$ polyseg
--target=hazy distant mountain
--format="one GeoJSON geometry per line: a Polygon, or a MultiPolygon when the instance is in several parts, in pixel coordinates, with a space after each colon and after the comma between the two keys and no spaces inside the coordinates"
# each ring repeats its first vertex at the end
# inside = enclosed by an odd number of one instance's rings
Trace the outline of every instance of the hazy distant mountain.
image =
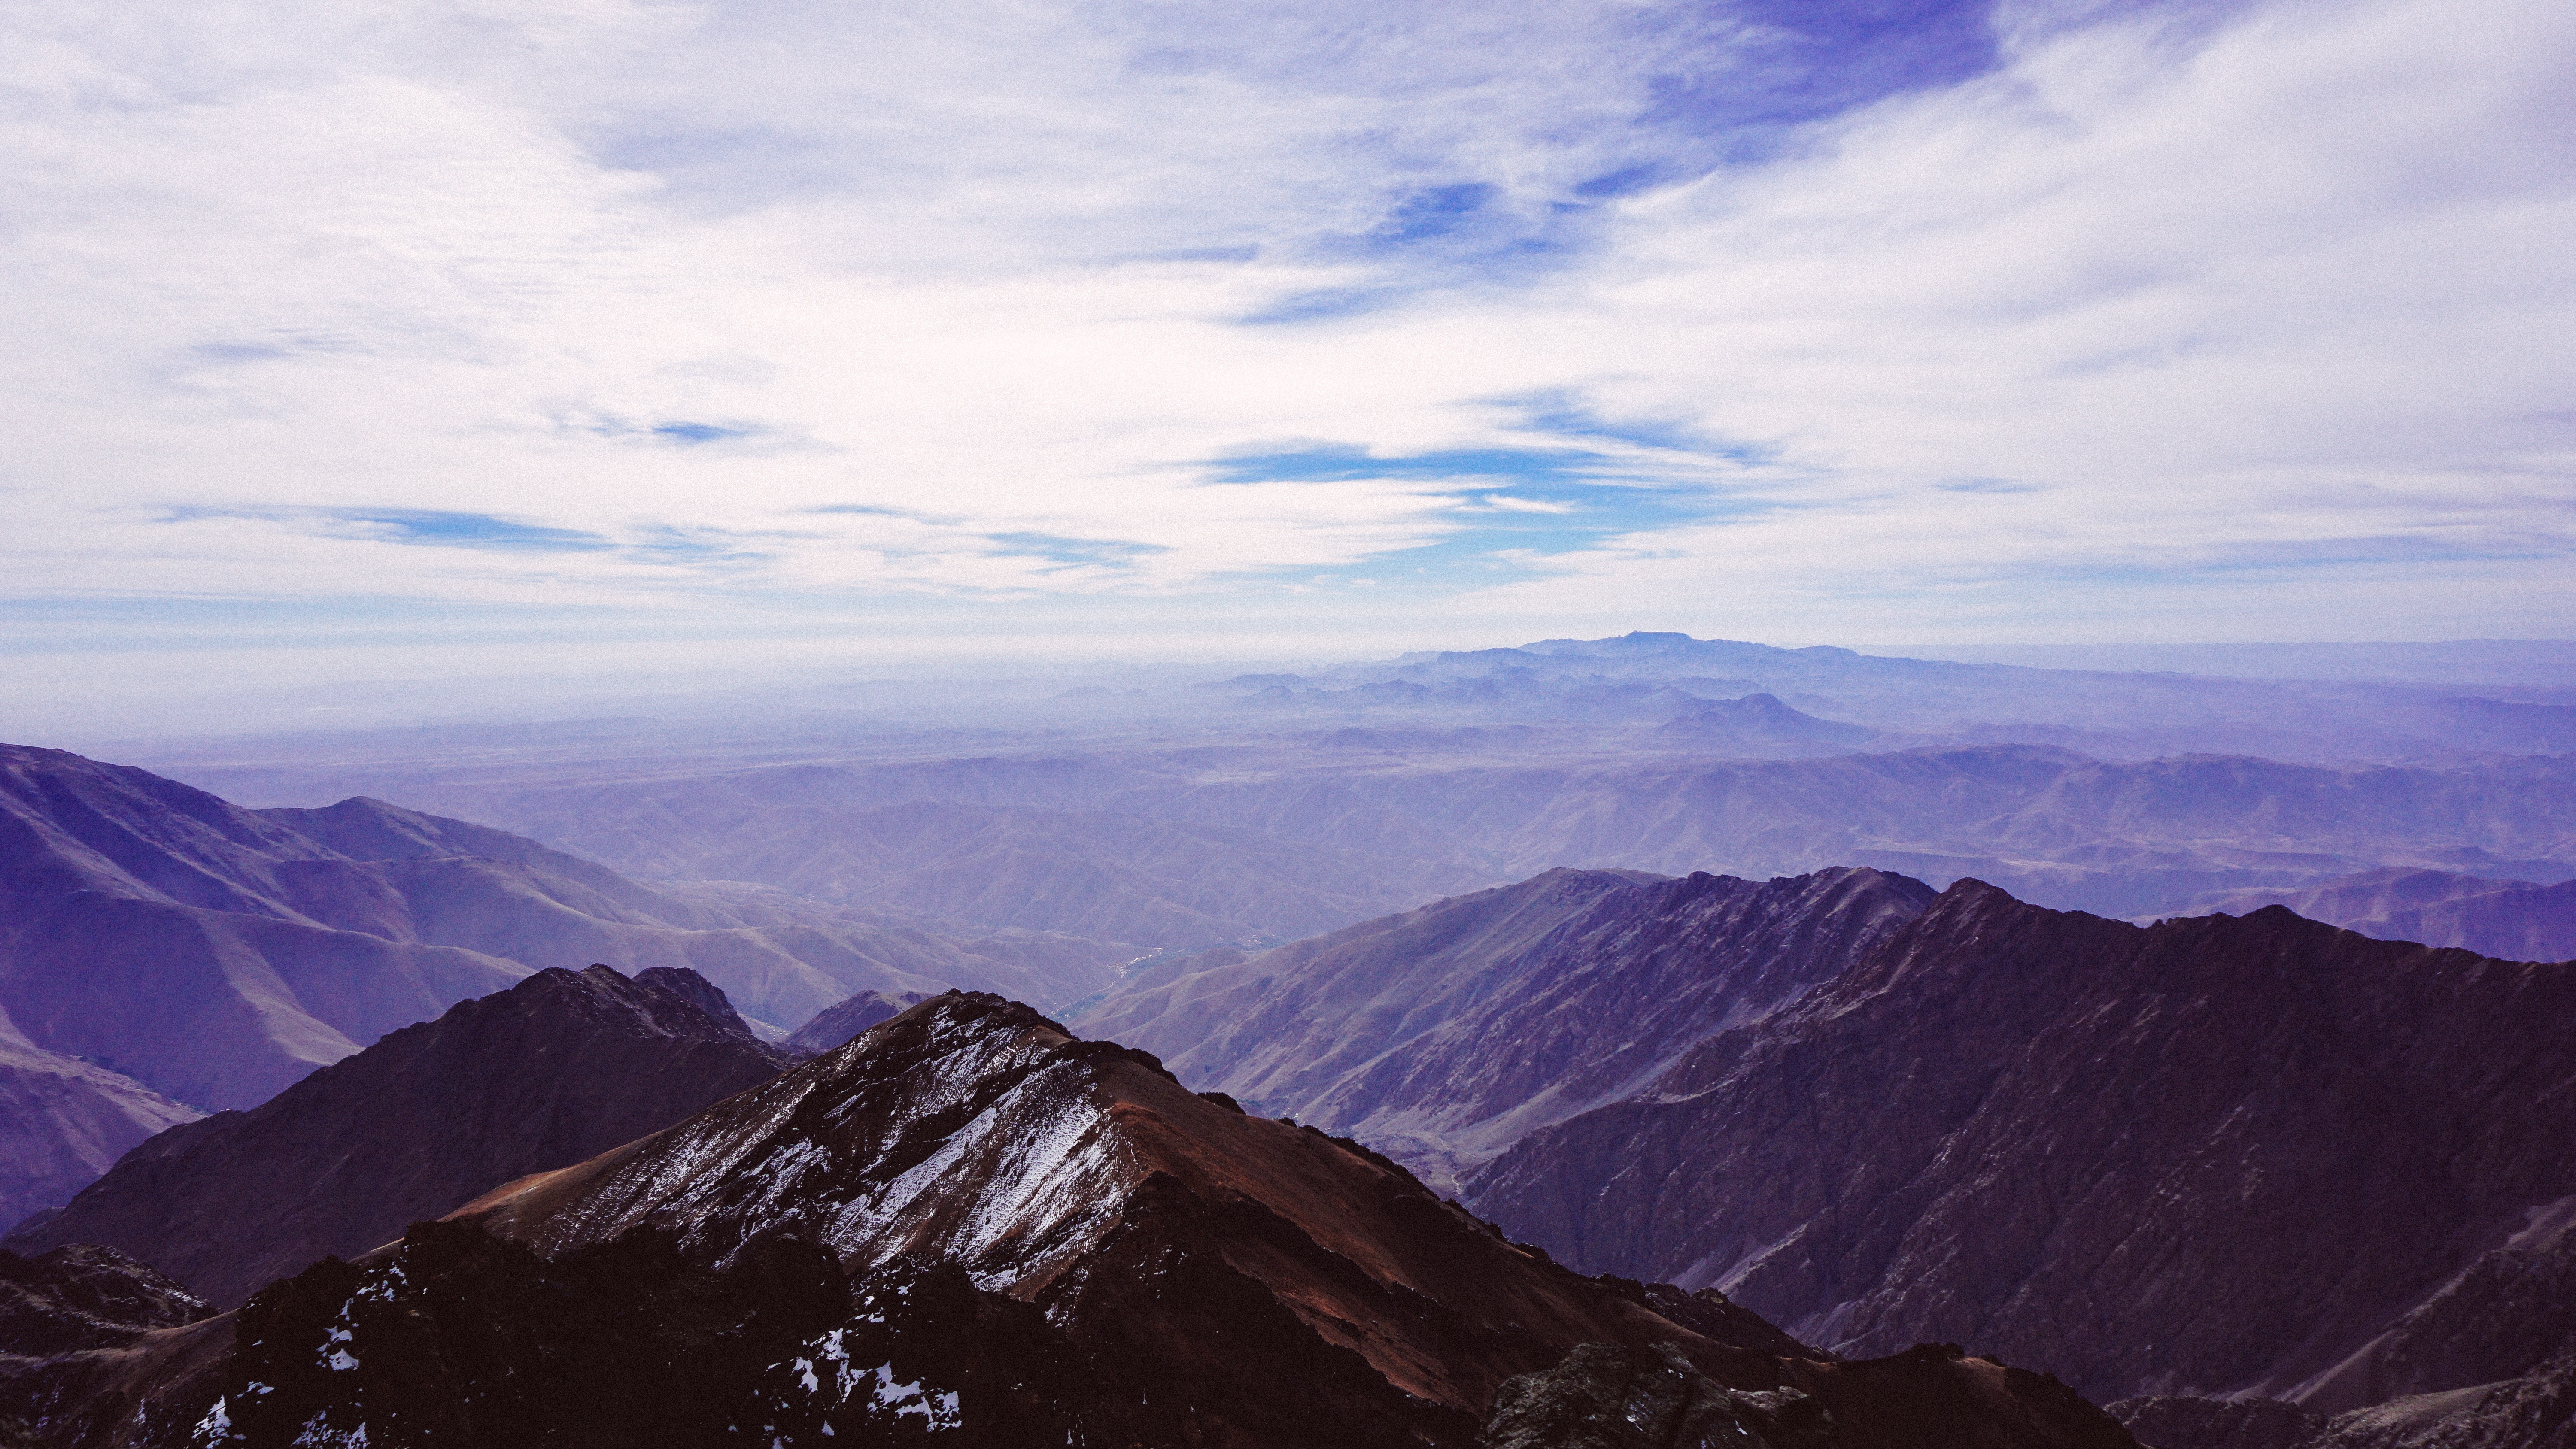
{"type": "Polygon", "coordinates": [[[516,980],[526,968],[471,951],[350,929],[306,913],[299,904],[379,904],[389,894],[361,866],[284,825],[160,777],[55,751],[0,746],[0,1008],[36,1047],[108,1066],[180,1101],[209,1106],[248,1105],[380,1034],[516,980]]]}
{"type": "Polygon", "coordinates": [[[816,1055],[841,1046],[861,1032],[896,1015],[927,998],[925,994],[913,992],[893,993],[873,991],[858,993],[819,1014],[788,1037],[783,1045],[790,1051],[805,1055],[816,1055]]]}
{"type": "Polygon", "coordinates": [[[120,1072],[177,1101],[219,1108],[247,1106],[391,1030],[507,985],[539,966],[603,961],[630,970],[666,965],[700,970],[781,1030],[859,989],[936,990],[951,984],[1004,987],[1043,1000],[1072,1000],[1111,979],[1103,960],[984,956],[923,933],[836,919],[821,906],[802,914],[746,896],[684,895],[644,888],[601,867],[501,832],[357,798],[322,810],[247,811],[169,779],[56,751],[0,745],[0,1012],[32,1048],[120,1072]]]}
{"type": "Polygon", "coordinates": [[[353,1256],[398,1237],[407,1223],[444,1214],[483,1190],[526,1173],[566,1165],[655,1130],[774,1075],[790,1058],[758,1041],[711,987],[691,973],[656,968],[633,979],[598,965],[582,972],[550,968],[503,992],[457,1005],[436,1020],[400,1030],[246,1112],[226,1112],[160,1135],[128,1154],[60,1213],[8,1237],[9,1248],[28,1254],[71,1243],[105,1244],[153,1266],[223,1307],[325,1255],[353,1256]]]}
{"type": "Polygon", "coordinates": [[[645,876],[753,880],[870,907],[1136,942],[1135,953],[1295,939],[1562,866],[1770,878],[1857,863],[1943,883],[1970,874],[2045,904],[2124,917],[2177,910],[2222,889],[2296,887],[2386,865],[2551,880],[2576,871],[2576,754],[2439,767],[2327,767],[2212,755],[2111,763],[2048,746],[1998,745],[1752,761],[1534,741],[1500,730],[1475,734],[1377,731],[1350,745],[1319,735],[1253,748],[1029,755],[747,769],[584,784],[421,784],[460,809],[645,876]]]}
{"type": "MultiPolygon", "coordinates": [[[[2576,965],[2537,966],[2367,939],[2277,909],[2140,926],[2042,910],[1971,880],[1956,885],[1842,976],[1774,1017],[1705,1042],[1642,1095],[1534,1133],[1470,1180],[1471,1202],[1581,1267],[1717,1286],[1825,1346],[1862,1353],[1936,1337],[1991,1346],[2011,1362],[2045,1363],[2089,1393],[2252,1393],[2343,1409],[2400,1381],[2360,1366],[2395,1352],[2381,1336],[2494,1252],[2506,1263],[2576,1200],[2576,1138],[2566,1128],[2576,1086],[2576,965]]],[[[2410,1389],[2457,1389],[2500,1366],[2470,1353],[2401,1381],[2410,1389]]]]}
{"type": "Polygon", "coordinates": [[[2462,948],[2502,960],[2557,961],[2576,958],[2576,879],[2549,886],[2437,871],[2390,868],[2339,878],[2296,890],[2253,890],[2229,892],[2206,899],[2195,909],[2239,914],[2273,904],[2376,938],[2462,948]]]}
{"type": "Polygon", "coordinates": [[[79,1060],[36,1048],[0,1018],[0,1232],[38,1210],[58,1207],[110,1166],[122,1153],[156,1133],[203,1115],[167,1099],[129,1078],[79,1060]]]}
{"type": "MultiPolygon", "coordinates": [[[[2317,761],[2406,759],[2450,751],[2561,752],[2576,749],[2576,704],[2462,694],[2460,687],[2359,678],[2323,679],[2291,673],[2266,678],[2196,675],[2186,672],[2031,667],[1864,654],[1827,645],[1795,649],[1675,634],[1636,633],[1612,638],[1544,640],[1515,649],[1409,655],[1375,669],[1392,678],[1456,677],[1505,671],[1605,674],[1634,678],[1721,675],[1779,695],[1802,709],[1903,734],[1946,733],[1981,726],[2020,730],[2005,737],[2043,741],[2031,727],[2078,730],[2122,754],[2218,749],[2317,761]]],[[[2496,687],[2515,694],[2511,672],[2488,672],[2496,687]]]]}
{"type": "Polygon", "coordinates": [[[848,906],[1139,944],[1135,952],[1300,937],[1483,882],[1475,869],[1431,852],[1422,858],[1278,836],[1217,818],[1179,820],[1140,811],[991,806],[974,799],[841,804],[834,797],[867,797],[871,782],[802,770],[625,788],[549,791],[512,812],[513,821],[646,874],[759,881],[848,906]]]}
{"type": "Polygon", "coordinates": [[[1237,961],[1185,962],[1133,979],[1075,1020],[1077,1028],[1156,1051],[1192,1083],[1371,1142],[1446,1186],[1457,1169],[1496,1153],[1524,1132],[1634,1092],[1708,1035],[1768,1015],[1839,972],[1880,937],[1920,912],[1935,894],[1920,882],[1859,868],[1760,883],[1699,875],[1676,881],[1630,872],[1551,871],[1519,885],[1463,896],[1237,961]]]}

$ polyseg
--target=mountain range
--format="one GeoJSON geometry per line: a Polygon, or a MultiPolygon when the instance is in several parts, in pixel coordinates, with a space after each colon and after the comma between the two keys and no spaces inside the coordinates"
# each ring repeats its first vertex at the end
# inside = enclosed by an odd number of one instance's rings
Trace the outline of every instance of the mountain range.
{"type": "Polygon", "coordinates": [[[770,738],[628,723],[412,768],[386,740],[176,772],[257,786],[264,809],[58,751],[0,747],[0,1214],[30,1214],[0,1249],[0,1446],[190,1443],[1450,1445],[1497,1449],[1967,1445],[2192,1449],[2576,1449],[2576,960],[2576,696],[2510,685],[2195,678],[1981,666],[1636,634],[1129,690],[1048,688],[1024,724],[975,732],[800,714],[770,738]]]}
{"type": "Polygon", "coordinates": [[[1697,873],[1681,881],[1638,873],[1559,870],[1246,958],[1237,953],[1191,958],[1137,974],[1074,1018],[1077,1029],[1155,1050],[1192,1081],[1272,1111],[1363,1138],[1453,1191],[1457,1172],[1500,1151],[1526,1132],[1638,1091],[1706,1037],[1767,1015],[1839,973],[1863,950],[1925,908],[1934,893],[1920,882],[1867,869],[1840,868],[1759,883],[1697,873]]]}
{"type": "Polygon", "coordinates": [[[2414,941],[2429,945],[2457,947],[2504,960],[2557,961],[2576,958],[2576,878],[2550,886],[2441,871],[2388,868],[2334,879],[2296,890],[2251,890],[2223,893],[2200,903],[2199,909],[2239,914],[2268,905],[2282,905],[2301,915],[2381,939],[2414,941]]]}
{"type": "MultiPolygon", "coordinates": [[[[681,1441],[895,1442],[918,1426],[978,1442],[1649,1444],[2102,1444],[2133,1442],[2035,1364],[2105,1398],[2157,1449],[2278,1443],[2281,1449],[2509,1449],[2561,1430],[2576,1333],[2576,1161],[2560,1125],[2576,1076],[2561,1034],[2576,971],[2366,939],[2275,909],[2139,926],[2031,906],[1974,880],[1947,889],[1849,869],[1769,882],[1563,871],[1254,959],[1213,952],[1135,988],[1169,1027],[1220,984],[1255,1000],[1233,1058],[1292,1081],[1297,1057],[1373,1030],[1354,1055],[1447,1062],[1463,1102],[1443,1104],[1433,1071],[1315,1074],[1304,1099],[1489,1126],[1536,1081],[1650,1078],[1622,1100],[1551,1114],[1461,1176],[1486,1225],[1368,1146],[1189,1090],[1146,1051],[1076,1036],[1000,997],[952,993],[906,1007],[786,1073],[698,977],[550,972],[324,1070],[273,1105],[167,1133],[179,1145],[234,1134],[178,1197],[240,1203],[230,1223],[200,1216],[204,1261],[257,1255],[221,1291],[240,1311],[31,1358],[14,1371],[61,1410],[55,1443],[258,1443],[464,1425],[486,1443],[604,1443],[679,1424],[681,1441]],[[579,1085],[635,1080],[642,1050],[738,1062],[753,1084],[673,1124],[491,1189],[440,1224],[383,1227],[416,1212],[378,1206],[374,1241],[242,1298],[242,1286],[284,1270],[258,1215],[286,1197],[357,1204],[388,1178],[362,1139],[413,1140],[389,1083],[430,1082],[415,1118],[531,1122],[604,1113],[579,1085]],[[1383,1005],[1413,993],[1439,1021],[1407,1024],[1383,1005]],[[1556,1030],[1560,1047],[1511,1060],[1511,1041],[1556,1030]],[[606,1051],[569,1048],[610,1020],[606,1051]]],[[[151,1203],[147,1146],[46,1229],[103,1203],[151,1203]]]]}
{"type": "Polygon", "coordinates": [[[588,1162],[513,1183],[353,1264],[329,1260],[257,1294],[235,1314],[157,1333],[128,1373],[96,1366],[66,1444],[461,1442],[488,1444],[1198,1444],[1307,1449],[1320,1444],[1438,1449],[1494,1440],[1571,1448],[1586,1413],[1694,1426],[1704,1444],[1869,1448],[2128,1449],[2128,1433],[2052,1379],[1938,1346],[1871,1362],[1821,1357],[1717,1296],[1576,1275],[1495,1232],[1362,1147],[1187,1092],[1142,1052],[1072,1037],[1025,1006],[957,992],[921,1004],[777,1079],[588,1162]]]}
{"type": "Polygon", "coordinates": [[[1835,978],[1771,1017],[1708,1039],[1635,1097],[1534,1132],[1468,1178],[1469,1202],[1577,1266],[1720,1288],[1800,1335],[1847,1353],[1943,1336],[2049,1367],[2102,1399],[2183,1392],[2287,1398],[2317,1412],[2359,1407],[2391,1394],[2455,1390],[2521,1373],[2552,1346],[2547,1323],[2490,1330],[2497,1352],[2399,1356],[2419,1367],[2397,1374],[2385,1336],[2468,1276],[2525,1273],[2529,1236],[2558,1223],[2576,1200],[2576,1034],[2576,964],[2534,965],[2364,938],[2278,909],[2135,925],[2043,909],[1966,880],[1835,978]]]}
{"type": "Polygon", "coordinates": [[[793,1058],[757,1040],[711,984],[687,971],[655,967],[631,979],[598,964],[580,972],[551,967],[499,993],[458,1004],[433,1021],[401,1029],[249,1110],[224,1112],[160,1134],[130,1152],[56,1214],[39,1215],[0,1243],[24,1255],[76,1244],[104,1245],[150,1265],[224,1308],[326,1256],[354,1257],[399,1237],[408,1223],[440,1216],[488,1188],[533,1171],[564,1166],[658,1129],[772,1077],[793,1058]]]}
{"type": "Polygon", "coordinates": [[[2508,879],[2563,879],[2576,870],[2576,755],[2496,757],[2431,765],[2308,764],[2206,755],[2104,761],[2055,744],[2004,743],[1845,752],[1794,759],[1739,758],[1670,741],[1657,748],[1504,731],[1376,732],[1342,745],[1342,733],[1223,746],[1079,748],[1051,741],[996,756],[671,770],[643,779],[412,778],[395,765],[341,773],[452,813],[491,822],[642,878],[753,881],[860,910],[914,909],[979,930],[1053,931],[1151,950],[1260,949],[1563,866],[1763,879],[1859,864],[1944,884],[1969,874],[2051,907],[2125,917],[2183,912],[2222,890],[2303,888],[2362,871],[2398,866],[2508,879]]]}
{"type": "Polygon", "coordinates": [[[961,942],[906,927],[866,923],[771,891],[647,888],[602,867],[504,832],[356,797],[321,809],[247,810],[157,775],[57,751],[0,745],[0,1106],[0,1223],[57,1205],[142,1139],[213,1109],[244,1109],[392,1031],[553,966],[600,961],[631,971],[665,967],[703,972],[776,1037],[858,990],[930,992],[956,985],[996,988],[1048,1003],[1074,1000],[1115,978],[1100,947],[1036,934],[961,942]]]}

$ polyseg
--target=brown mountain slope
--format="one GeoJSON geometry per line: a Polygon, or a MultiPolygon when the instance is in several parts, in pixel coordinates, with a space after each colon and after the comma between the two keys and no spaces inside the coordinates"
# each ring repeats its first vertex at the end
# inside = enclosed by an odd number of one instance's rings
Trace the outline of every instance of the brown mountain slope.
{"type": "Polygon", "coordinates": [[[1480,1209],[1583,1266],[1722,1288],[1804,1336],[1855,1353],[1936,1336],[1988,1346],[2015,1362],[2046,1363],[2098,1397],[2190,1390],[2296,1396],[2575,1188],[2576,966],[2533,966],[2362,938],[2274,909],[2141,927],[2033,907],[1967,880],[1838,980],[1767,1022],[1710,1040],[1645,1095],[1536,1133],[1471,1181],[1480,1209]]]}
{"type": "Polygon", "coordinates": [[[1244,959],[1142,978],[1079,1016],[1077,1027],[1155,1051],[1191,1082],[1371,1142],[1442,1184],[1526,1132],[1635,1091],[1703,1038],[1781,1008],[1921,910],[1934,893],[1920,882],[1859,868],[1759,882],[1697,874],[1675,881],[1629,872],[1551,871],[1518,885],[1456,898],[1244,959]]]}
{"type": "Polygon", "coordinates": [[[163,1133],[135,1149],[55,1215],[7,1239],[22,1254],[80,1242],[108,1245],[152,1265],[223,1307],[325,1255],[353,1256],[398,1237],[407,1222],[438,1216],[500,1181],[566,1164],[663,1126],[774,1075],[787,1058],[757,1041],[702,980],[684,972],[649,971],[632,980],[596,965],[586,971],[546,970],[504,992],[459,1004],[433,1022],[402,1029],[246,1112],[227,1112],[163,1133]]]}

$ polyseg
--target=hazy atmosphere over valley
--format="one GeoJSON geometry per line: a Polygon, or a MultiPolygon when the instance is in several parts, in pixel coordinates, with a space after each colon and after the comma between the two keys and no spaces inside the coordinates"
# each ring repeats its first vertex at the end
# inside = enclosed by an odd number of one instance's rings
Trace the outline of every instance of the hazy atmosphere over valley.
{"type": "Polygon", "coordinates": [[[2576,1449],[2576,247],[2576,16],[2517,0],[2470,16],[2423,0],[951,7],[371,3],[51,8],[4,15],[9,454],[0,472],[0,1449],[958,1445],[962,1449],[2576,1449]]]}

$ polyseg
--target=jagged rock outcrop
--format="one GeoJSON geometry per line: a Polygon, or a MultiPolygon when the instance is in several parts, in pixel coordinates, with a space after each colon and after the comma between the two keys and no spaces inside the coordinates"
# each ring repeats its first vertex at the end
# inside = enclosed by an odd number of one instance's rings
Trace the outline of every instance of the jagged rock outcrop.
{"type": "Polygon", "coordinates": [[[837,1048],[865,1030],[927,999],[926,993],[914,992],[891,993],[871,991],[858,993],[825,1010],[788,1037],[783,1046],[802,1055],[815,1055],[837,1048]]]}
{"type": "Polygon", "coordinates": [[[2298,1449],[2576,1449],[2576,1340],[2529,1373],[2503,1382],[2402,1398],[2338,1415],[2298,1449]]]}
{"type": "Polygon", "coordinates": [[[1631,872],[1554,870],[1514,886],[1459,897],[1253,957],[1143,976],[1082,1014],[1079,1027],[1155,1050],[1192,1083],[1369,1141],[1443,1184],[1528,1131],[1637,1091],[1704,1038],[1780,1009],[1921,911],[1934,892],[1905,877],[1841,868],[1761,883],[1699,874],[1675,881],[1631,872]]]}
{"type": "MultiPolygon", "coordinates": [[[[2531,965],[2367,939],[2275,909],[2138,926],[2028,906],[1983,883],[1963,880],[1839,979],[1764,1022],[1710,1039],[1643,1095],[1535,1133],[1471,1180],[1476,1207],[1580,1267],[1717,1287],[1805,1339],[1847,1353],[1880,1353],[1934,1335],[2056,1370],[2089,1394],[2242,1393],[2333,1403],[2331,1386],[2371,1344],[2576,1192],[2576,1034],[2576,965],[2531,965]]],[[[2455,1365],[2409,1381],[2430,1389],[2483,1369],[2455,1365]]]]}
{"type": "Polygon", "coordinates": [[[158,1268],[224,1307],[326,1255],[354,1256],[398,1237],[408,1222],[439,1216],[485,1190],[528,1172],[566,1165],[669,1124],[775,1075],[790,1058],[756,1039],[714,988],[690,972],[656,968],[630,980],[604,965],[582,971],[548,970],[494,995],[458,1004],[433,1022],[402,1029],[246,1112],[227,1112],[162,1133],[134,1150],[62,1210],[5,1240],[21,1253],[77,1243],[106,1244],[158,1268]]]}

